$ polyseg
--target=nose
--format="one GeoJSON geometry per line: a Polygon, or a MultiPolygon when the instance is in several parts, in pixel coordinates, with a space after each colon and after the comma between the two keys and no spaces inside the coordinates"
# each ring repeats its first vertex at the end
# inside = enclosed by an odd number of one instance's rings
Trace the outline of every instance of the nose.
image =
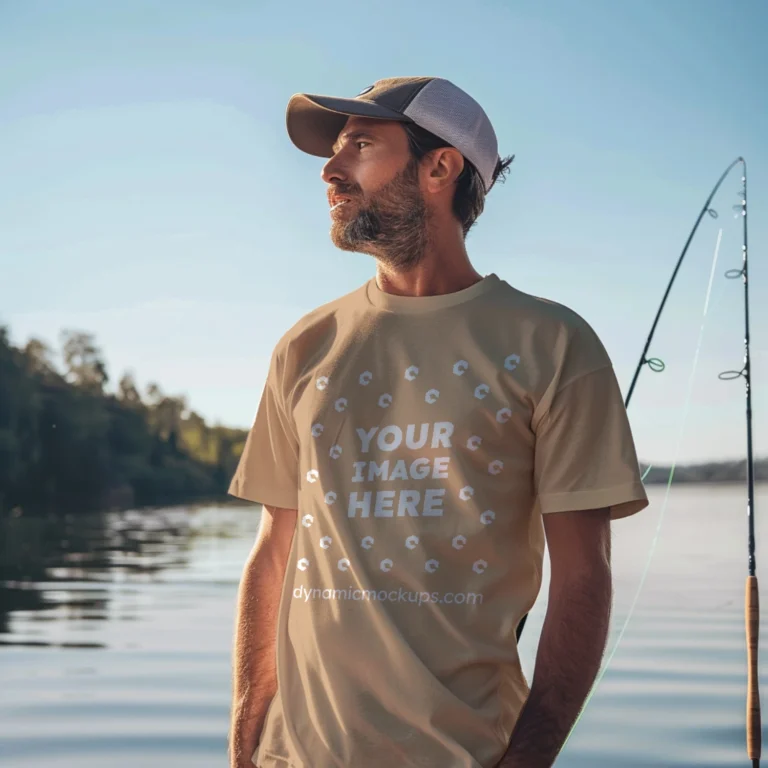
{"type": "Polygon", "coordinates": [[[348,180],[345,171],[344,173],[343,167],[338,154],[336,154],[327,161],[323,167],[321,173],[321,178],[326,184],[339,183],[344,183],[348,180]]]}

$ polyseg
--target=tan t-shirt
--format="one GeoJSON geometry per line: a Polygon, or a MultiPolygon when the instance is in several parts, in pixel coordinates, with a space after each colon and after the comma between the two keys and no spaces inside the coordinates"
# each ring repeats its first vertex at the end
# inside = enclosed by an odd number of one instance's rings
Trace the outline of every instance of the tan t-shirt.
{"type": "Polygon", "coordinates": [[[446,295],[412,298],[383,293],[373,279],[357,290],[306,315],[278,343],[255,421],[230,489],[232,496],[299,511],[282,595],[277,634],[277,689],[253,762],[261,768],[474,768],[495,766],[504,752],[528,689],[518,658],[515,630],[540,590],[544,544],[542,514],[611,506],[613,519],[633,514],[648,505],[621,393],[607,352],[590,326],[569,308],[518,291],[493,274],[467,289],[446,295]]]}

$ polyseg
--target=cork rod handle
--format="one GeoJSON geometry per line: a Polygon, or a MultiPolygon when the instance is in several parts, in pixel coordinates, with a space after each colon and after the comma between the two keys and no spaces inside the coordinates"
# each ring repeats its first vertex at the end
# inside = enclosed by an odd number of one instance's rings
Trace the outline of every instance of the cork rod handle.
{"type": "Polygon", "coordinates": [[[759,607],[758,584],[756,576],[748,576],[746,581],[745,604],[745,613],[748,660],[748,681],[746,714],[747,718],[747,747],[748,757],[754,762],[759,760],[761,755],[761,724],[760,701],[758,682],[758,648],[759,626],[759,607]]]}

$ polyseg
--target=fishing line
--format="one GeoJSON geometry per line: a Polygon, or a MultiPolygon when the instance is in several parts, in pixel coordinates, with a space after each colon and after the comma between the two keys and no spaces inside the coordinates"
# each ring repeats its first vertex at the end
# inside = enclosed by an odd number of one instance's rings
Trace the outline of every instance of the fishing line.
{"type": "MultiPolygon", "coordinates": [[[[639,583],[626,618],[612,649],[598,675],[592,688],[563,745],[564,749],[609,666],[628,627],[648,575],[657,544],[668,503],[675,470],[678,461],[693,392],[693,387],[709,308],[710,300],[723,232],[722,227],[718,233],[713,258],[696,348],[689,377],[687,390],[674,458],[669,475],[664,498],[650,550],[643,569],[639,583]]],[[[653,466],[649,465],[642,477],[643,482],[653,466]]]]}

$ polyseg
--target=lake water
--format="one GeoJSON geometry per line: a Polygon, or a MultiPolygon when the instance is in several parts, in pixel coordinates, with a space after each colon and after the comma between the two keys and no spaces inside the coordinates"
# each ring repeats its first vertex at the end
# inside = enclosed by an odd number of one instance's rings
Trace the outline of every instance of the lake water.
{"type": "MultiPolygon", "coordinates": [[[[0,586],[0,763],[9,768],[136,768],[225,768],[231,680],[230,665],[237,584],[259,524],[258,506],[229,505],[81,517],[56,523],[15,518],[3,524],[0,551],[5,574],[25,578],[0,586]]],[[[745,748],[746,655],[742,599],[747,566],[746,492],[742,485],[725,486],[674,486],[665,507],[666,487],[650,486],[651,506],[641,514],[614,524],[615,610],[608,654],[613,650],[638,587],[663,512],[662,522],[641,594],[619,646],[557,763],[559,768],[658,767],[723,768],[749,765],[745,748]]],[[[546,581],[520,644],[524,667],[530,679],[546,601],[546,581]]],[[[768,485],[757,488],[757,513],[768,507],[768,485]]],[[[761,679],[768,663],[766,634],[761,632],[761,679]]],[[[757,543],[768,542],[758,518],[757,543]]],[[[763,546],[758,546],[758,577],[761,571],[763,546]]]]}

